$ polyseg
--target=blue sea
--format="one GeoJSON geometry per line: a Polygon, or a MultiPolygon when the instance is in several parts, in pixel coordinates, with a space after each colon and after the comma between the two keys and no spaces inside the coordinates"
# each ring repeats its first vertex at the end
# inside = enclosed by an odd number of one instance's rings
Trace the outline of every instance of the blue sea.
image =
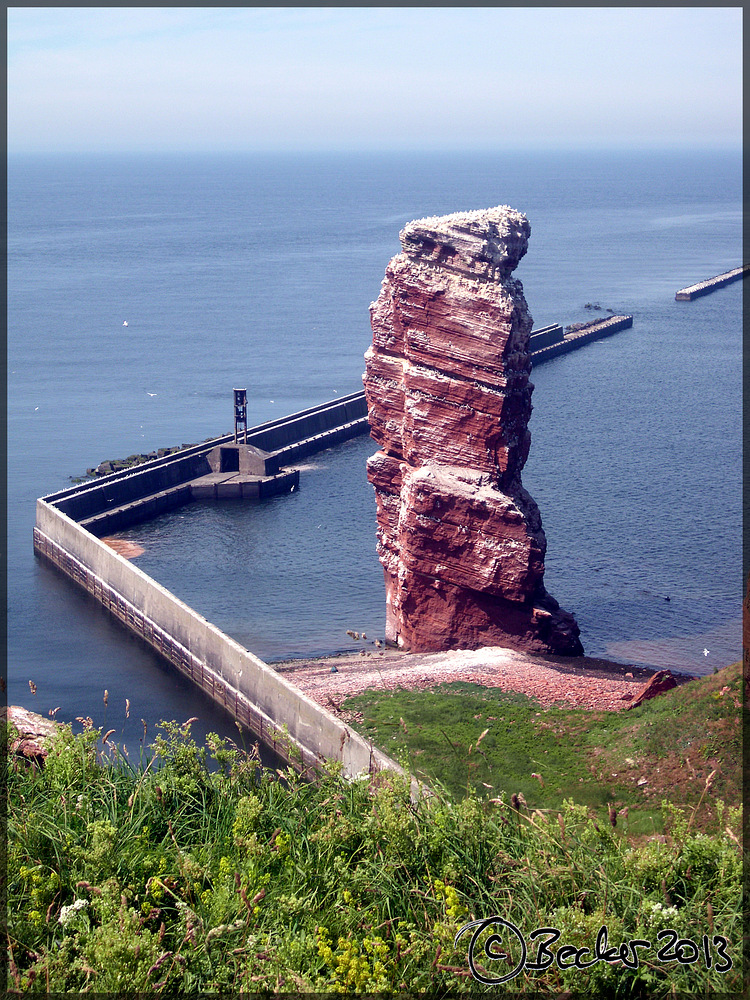
{"type": "MultiPolygon", "coordinates": [[[[232,429],[232,387],[248,387],[250,426],[358,390],[370,335],[368,305],[377,297],[386,264],[399,249],[398,232],[410,219],[507,203],[528,215],[532,231],[528,253],[517,269],[536,325],[580,322],[611,311],[633,314],[633,328],[533,369],[532,450],[522,479],[540,507],[548,541],[545,586],[578,619],[587,654],[701,674],[739,659],[741,597],[741,281],[693,302],[674,302],[675,290],[742,264],[741,156],[730,152],[595,152],[563,153],[133,156],[11,156],[9,163],[8,452],[8,701],[69,721],[88,716],[135,743],[161,719],[199,717],[194,731],[237,735],[232,723],[65,579],[33,557],[34,502],[103,460],[204,439],[232,429]]],[[[383,576],[375,552],[375,506],[364,463],[376,446],[364,436],[306,460],[299,491],[258,505],[200,503],[134,528],[126,534],[145,549],[137,564],[246,646],[268,661],[351,649],[347,629],[383,636],[383,576]]]]}

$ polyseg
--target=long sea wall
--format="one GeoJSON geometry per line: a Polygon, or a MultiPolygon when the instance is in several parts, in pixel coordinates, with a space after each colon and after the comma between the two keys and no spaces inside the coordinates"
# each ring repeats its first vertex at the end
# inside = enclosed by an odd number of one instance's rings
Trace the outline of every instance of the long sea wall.
{"type": "Polygon", "coordinates": [[[708,294],[728,284],[746,277],[750,272],[750,264],[746,264],[730,271],[679,290],[675,294],[675,301],[688,301],[708,294]]]}
{"type": "Polygon", "coordinates": [[[340,760],[347,776],[396,766],[392,761],[258,658],[52,504],[41,498],[37,503],[34,545],[36,553],[55,565],[213,699],[254,732],[262,742],[304,772],[319,766],[327,759],[340,760]]]}

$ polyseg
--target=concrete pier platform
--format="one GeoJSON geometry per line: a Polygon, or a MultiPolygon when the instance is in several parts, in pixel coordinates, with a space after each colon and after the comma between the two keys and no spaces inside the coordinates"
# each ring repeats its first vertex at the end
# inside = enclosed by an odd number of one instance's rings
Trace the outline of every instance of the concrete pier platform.
{"type": "Polygon", "coordinates": [[[224,473],[210,473],[191,481],[189,485],[192,499],[196,500],[233,498],[257,500],[292,491],[299,486],[299,469],[294,469],[271,476],[259,476],[224,473]]]}

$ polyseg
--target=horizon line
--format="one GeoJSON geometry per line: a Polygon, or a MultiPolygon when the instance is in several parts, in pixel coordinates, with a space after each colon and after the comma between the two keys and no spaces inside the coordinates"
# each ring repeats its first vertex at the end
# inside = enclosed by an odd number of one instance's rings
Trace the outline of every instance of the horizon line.
{"type": "Polygon", "coordinates": [[[199,148],[117,147],[109,148],[93,147],[71,148],[20,148],[6,150],[6,156],[100,155],[105,156],[113,155],[218,156],[268,155],[383,155],[410,154],[433,155],[548,153],[605,152],[628,153],[650,152],[659,153],[702,152],[743,152],[742,140],[730,143],[704,142],[672,144],[611,142],[571,144],[536,144],[497,146],[385,146],[371,147],[349,146],[305,146],[295,147],[199,148]]]}

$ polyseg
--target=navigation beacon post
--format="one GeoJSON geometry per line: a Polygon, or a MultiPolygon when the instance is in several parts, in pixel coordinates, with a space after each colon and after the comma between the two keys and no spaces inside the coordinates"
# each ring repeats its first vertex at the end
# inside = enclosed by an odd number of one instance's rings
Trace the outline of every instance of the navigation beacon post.
{"type": "Polygon", "coordinates": [[[234,399],[234,443],[237,444],[239,440],[239,432],[243,431],[243,443],[247,444],[247,389],[233,389],[234,399]]]}

